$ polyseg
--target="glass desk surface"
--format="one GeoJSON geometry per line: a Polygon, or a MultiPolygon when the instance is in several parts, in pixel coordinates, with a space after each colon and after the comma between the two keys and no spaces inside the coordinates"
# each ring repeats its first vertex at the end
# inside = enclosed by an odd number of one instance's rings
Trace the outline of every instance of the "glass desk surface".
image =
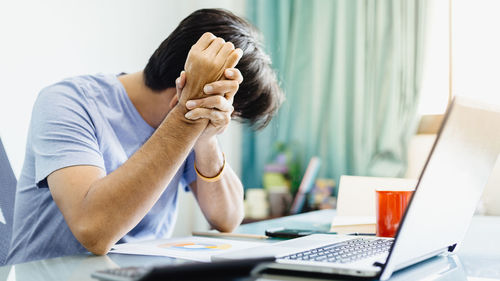
{"type": "MultiPolygon", "coordinates": [[[[436,257],[426,261],[397,272],[392,276],[391,280],[458,280],[481,281],[500,280],[500,217],[478,216],[474,217],[461,247],[456,255],[436,257]]],[[[97,280],[91,278],[90,274],[97,270],[130,266],[169,264],[183,263],[184,261],[174,258],[151,256],[111,254],[104,256],[96,256],[87,254],[48,259],[8,266],[0,267],[0,281],[57,280],[97,280]]],[[[282,226],[292,228],[302,228],[322,230],[328,230],[330,221],[335,214],[334,210],[324,210],[287,217],[253,223],[240,226],[235,232],[242,233],[264,234],[265,229],[282,226]]],[[[293,277],[263,275],[257,278],[248,278],[248,280],[318,280],[293,277]]]]}

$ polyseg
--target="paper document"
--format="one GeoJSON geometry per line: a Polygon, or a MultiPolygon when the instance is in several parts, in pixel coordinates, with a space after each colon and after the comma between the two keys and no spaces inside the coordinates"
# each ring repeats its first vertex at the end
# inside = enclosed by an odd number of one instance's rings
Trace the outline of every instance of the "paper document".
{"type": "Polygon", "coordinates": [[[337,206],[337,214],[332,221],[331,230],[340,233],[362,232],[375,233],[376,216],[375,191],[378,188],[403,188],[401,189],[414,188],[418,180],[413,179],[397,178],[366,177],[354,176],[341,176],[339,184],[339,188],[337,206]]]}
{"type": "Polygon", "coordinates": [[[351,225],[373,224],[375,223],[375,217],[373,216],[335,216],[332,221],[332,225],[338,226],[351,225]]]}
{"type": "Polygon", "coordinates": [[[143,255],[164,256],[202,262],[210,262],[212,256],[219,254],[261,246],[266,243],[258,242],[237,241],[233,240],[190,236],[191,237],[187,237],[167,239],[152,240],[130,243],[116,244],[110,252],[113,253],[143,255]]]}

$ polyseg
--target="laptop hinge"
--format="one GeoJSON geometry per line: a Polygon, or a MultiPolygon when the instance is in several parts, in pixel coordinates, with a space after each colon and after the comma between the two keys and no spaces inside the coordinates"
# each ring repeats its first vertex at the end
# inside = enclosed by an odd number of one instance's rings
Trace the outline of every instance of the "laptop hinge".
{"type": "Polygon", "coordinates": [[[448,247],[448,252],[453,252],[457,245],[457,243],[454,244],[448,247]]]}

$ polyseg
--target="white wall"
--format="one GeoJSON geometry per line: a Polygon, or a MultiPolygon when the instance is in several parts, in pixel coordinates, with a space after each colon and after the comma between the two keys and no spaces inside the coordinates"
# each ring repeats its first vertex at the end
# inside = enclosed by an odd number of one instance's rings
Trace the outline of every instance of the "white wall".
{"type": "Polygon", "coordinates": [[[219,7],[231,10],[242,16],[245,1],[220,0],[204,1],[200,0],[182,1],[149,0],[145,1],[117,0],[104,1],[94,0],[83,1],[71,0],[20,0],[20,1],[0,1],[0,132],[16,175],[19,175],[23,160],[25,141],[32,105],[40,89],[65,77],[76,75],[102,72],[106,73],[133,72],[143,68],[149,57],[159,44],[175,28],[179,21],[195,10],[204,7],[219,7]]]}
{"type": "MultiPolygon", "coordinates": [[[[196,9],[207,7],[216,7],[229,9],[239,15],[243,15],[244,0],[192,0],[188,1],[158,0],[135,1],[129,0],[110,0],[106,1],[92,0],[81,1],[73,0],[20,0],[20,1],[0,1],[0,133],[15,172],[18,177],[22,166],[27,132],[33,103],[38,93],[43,87],[69,76],[102,72],[107,73],[132,72],[142,69],[152,53],[181,20],[196,9]]],[[[239,165],[241,135],[238,126],[233,126],[220,138],[229,161],[238,174],[240,171],[239,165]]],[[[192,199],[187,198],[180,215],[191,214],[181,219],[188,222],[192,221],[193,212],[192,199]]]]}

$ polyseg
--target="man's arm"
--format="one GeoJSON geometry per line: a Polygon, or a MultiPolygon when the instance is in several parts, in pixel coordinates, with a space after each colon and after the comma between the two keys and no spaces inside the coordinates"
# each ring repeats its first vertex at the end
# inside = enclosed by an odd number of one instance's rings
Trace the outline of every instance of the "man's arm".
{"type": "MultiPolygon", "coordinates": [[[[220,180],[213,182],[207,182],[199,177],[190,186],[206,218],[213,227],[222,232],[231,232],[240,224],[244,216],[243,203],[243,187],[240,180],[226,161],[223,175],[220,180]]],[[[204,143],[202,146],[195,146],[195,150],[196,158],[195,162],[198,170],[202,175],[216,175],[222,167],[223,159],[216,137],[209,142],[204,143]]]]}
{"type": "MultiPolygon", "coordinates": [[[[184,116],[187,111],[184,103],[179,103],[168,115],[149,140],[120,167],[108,175],[99,168],[91,166],[76,166],[60,169],[49,175],[47,180],[53,197],[73,234],[85,248],[96,254],[106,254],[112,246],[141,220],[156,202],[189,153],[198,138],[207,126],[208,120],[189,121],[184,116]]],[[[205,33],[190,51],[186,64],[189,68],[190,78],[182,94],[182,98],[187,99],[199,96],[202,87],[197,86],[216,78],[221,69],[232,67],[239,58],[239,53],[232,52],[220,52],[227,44],[215,38],[212,34],[205,33]]]]}
{"type": "MultiPolygon", "coordinates": [[[[234,68],[225,70],[226,79],[209,84],[204,90],[208,97],[188,102],[188,109],[192,110],[185,116],[192,120],[207,119],[211,121],[194,146],[196,167],[199,173],[206,177],[212,177],[216,175],[223,169],[224,159],[217,140],[216,135],[224,131],[230,122],[233,110],[232,103],[235,95],[243,78],[239,70],[234,68]]],[[[221,178],[215,182],[208,182],[199,177],[190,185],[203,213],[212,226],[222,232],[230,232],[240,224],[244,216],[243,205],[243,187],[239,179],[226,161],[224,171],[221,178]]],[[[178,93],[185,83],[185,76],[181,75],[177,83],[178,93]]]]}

